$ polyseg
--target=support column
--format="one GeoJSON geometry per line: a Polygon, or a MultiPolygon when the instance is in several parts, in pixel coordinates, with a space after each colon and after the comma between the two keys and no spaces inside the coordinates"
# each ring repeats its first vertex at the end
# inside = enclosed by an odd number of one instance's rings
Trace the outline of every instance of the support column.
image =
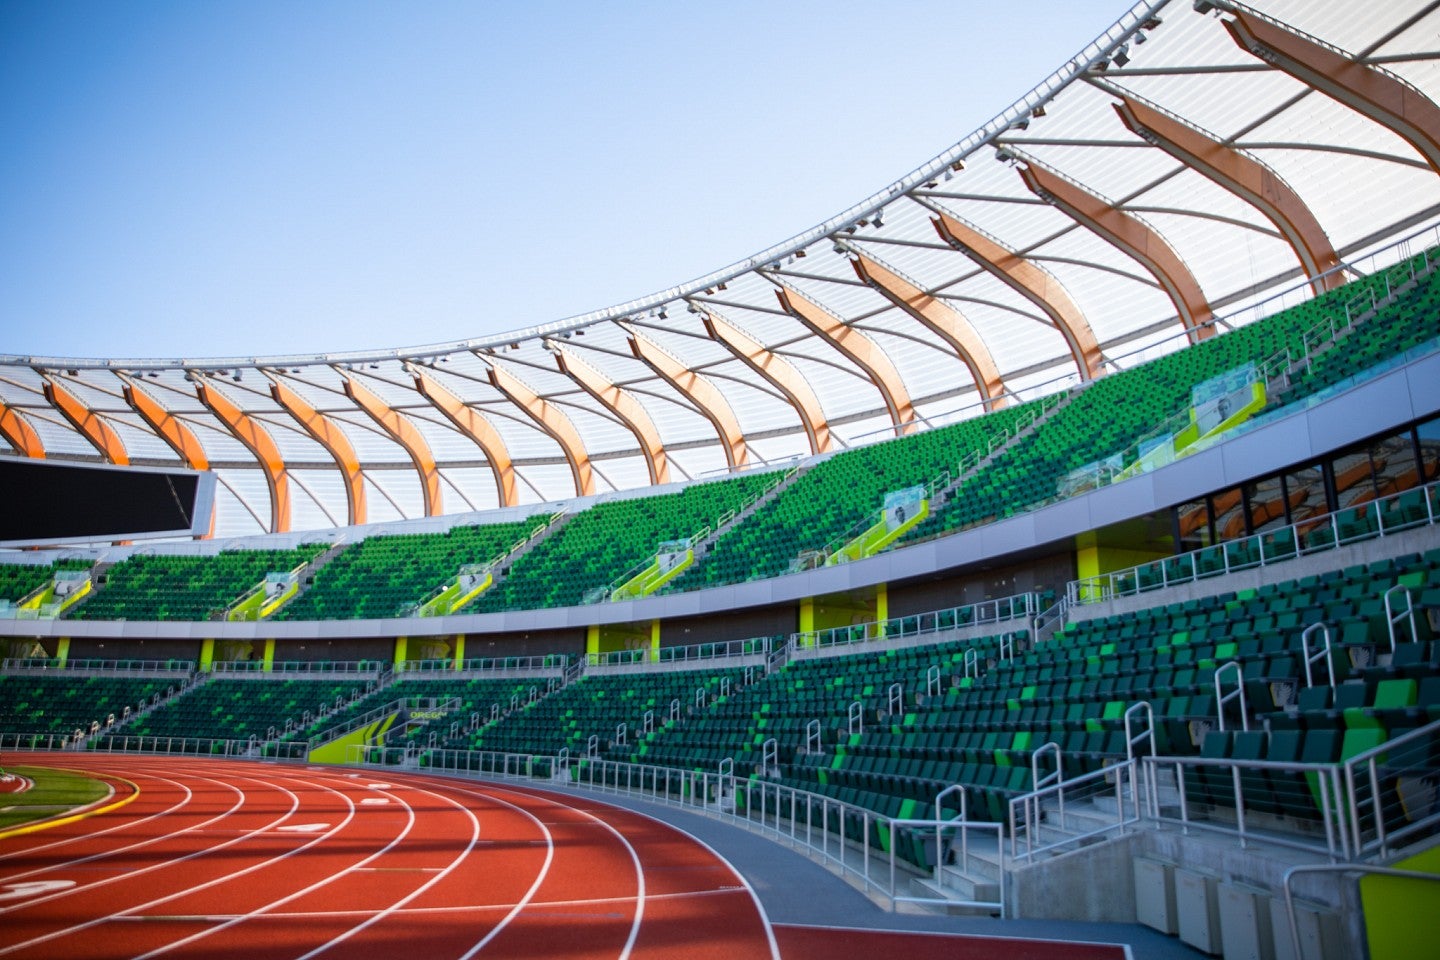
{"type": "Polygon", "coordinates": [[[877,389],[898,435],[912,432],[916,426],[916,416],[906,387],[889,355],[873,340],[797,290],[786,286],[777,286],[776,294],[781,308],[851,361],[877,389]]]}
{"type": "Polygon", "coordinates": [[[46,398],[81,435],[111,464],[129,465],[129,457],[123,442],[117,433],[98,415],[77,397],[52,378],[46,377],[42,383],[42,391],[46,398]]]}
{"type": "Polygon", "coordinates": [[[655,618],[651,623],[650,649],[648,659],[652,662],[659,662],[660,658],[661,638],[661,621],[655,618]]]}
{"type": "Polygon", "coordinates": [[[454,639],[453,647],[454,651],[454,669],[457,671],[462,670],[465,657],[465,648],[466,636],[463,634],[457,634],[454,639]]]}
{"type": "Polygon", "coordinates": [[[1382,69],[1365,64],[1241,9],[1229,11],[1235,19],[1222,21],[1238,46],[1265,62],[1390,129],[1417,150],[1436,172],[1440,172],[1440,108],[1419,90],[1382,69]]]}
{"type": "Polygon", "coordinates": [[[263,641],[262,654],[262,671],[268,673],[273,672],[274,657],[276,644],[275,639],[266,639],[263,641]]]}
{"type": "Polygon", "coordinates": [[[715,429],[728,466],[731,470],[748,463],[748,449],[733,409],[724,395],[710,381],[686,367],[666,352],[631,328],[622,326],[629,335],[628,342],[633,354],[694,405],[698,413],[710,422],[715,429]]]}
{"type": "Polygon", "coordinates": [[[404,636],[396,636],[394,643],[393,665],[398,668],[404,663],[407,658],[408,638],[404,636]]]}
{"type": "Polygon", "coordinates": [[[1125,126],[1142,139],[1184,163],[1198,173],[1252,205],[1272,223],[1290,245],[1317,295],[1344,284],[1345,278],[1335,269],[1341,258],[1310,208],[1277,172],[1252,157],[1136,99],[1126,97],[1113,106],[1125,126]]]}
{"type": "Polygon", "coordinates": [[[949,304],[925,293],[918,284],[875,259],[852,249],[852,266],[858,277],[945,343],[966,366],[987,409],[1004,394],[1004,386],[998,368],[988,347],[966,317],[949,304]]]}
{"type": "Polygon", "coordinates": [[[1076,363],[1080,378],[1087,380],[1102,375],[1103,358],[1098,341],[1088,320],[1058,279],[1028,259],[1007,248],[972,226],[937,209],[932,222],[939,236],[957,250],[965,254],[981,268],[1035,305],[1063,337],[1076,363]]]}
{"type": "Polygon", "coordinates": [[[805,598],[800,601],[798,620],[798,631],[800,635],[800,646],[807,648],[815,646],[813,637],[805,635],[815,632],[815,605],[814,598],[805,598]]]}
{"type": "Polygon", "coordinates": [[[663,443],[650,415],[642,404],[600,372],[567,351],[556,341],[547,339],[546,344],[555,357],[558,368],[573,380],[588,394],[620,421],[635,437],[645,461],[652,485],[669,483],[668,459],[663,443]]]}
{"type": "Polygon", "coordinates": [[[1032,162],[1020,170],[1021,179],[1035,194],[1058,208],[1082,225],[1144,266],[1163,288],[1175,307],[1181,324],[1191,343],[1213,335],[1212,310],[1192,272],[1166,240],[1147,224],[1088,191],[1032,162]]]}
{"type": "Polygon", "coordinates": [[[582,437],[569,418],[557,405],[543,398],[506,368],[493,359],[487,359],[491,384],[531,418],[540,429],[557,443],[571,470],[576,496],[587,496],[595,493],[593,473],[587,450],[582,437]]]}
{"type": "Polygon", "coordinates": [[[797,413],[813,453],[828,452],[832,444],[828,422],[811,385],[787,359],[765,347],[708,307],[695,304],[711,337],[726,346],[736,358],[782,393],[797,413]]]}
{"type": "Polygon", "coordinates": [[[34,459],[45,459],[44,446],[36,432],[18,411],[0,401],[0,435],[22,456],[34,459]]]}
{"type": "Polygon", "coordinates": [[[426,516],[437,516],[444,513],[439,471],[428,443],[413,423],[351,377],[345,375],[339,368],[333,368],[344,378],[342,384],[345,393],[397,444],[405,450],[415,468],[420,482],[426,516]]]}
{"type": "Polygon", "coordinates": [[[287,532],[290,527],[291,503],[288,474],[285,460],[267,429],[256,419],[245,413],[218,390],[209,385],[198,372],[190,371],[195,380],[197,397],[226,427],[229,431],[257,460],[265,476],[271,500],[270,533],[287,532]]]}
{"type": "Polygon", "coordinates": [[[68,658],[69,650],[71,642],[71,638],[67,637],[59,637],[57,641],[55,659],[59,662],[59,666],[63,669],[66,665],[68,658]]]}
{"type": "Polygon", "coordinates": [[[347,500],[347,524],[352,526],[366,523],[368,515],[364,479],[358,457],[346,434],[334,421],[318,412],[294,391],[275,379],[276,374],[269,374],[272,378],[271,393],[276,402],[286,409],[308,435],[323,447],[335,462],[344,484],[347,500]]]}
{"type": "Polygon", "coordinates": [[[199,671],[206,673],[211,672],[213,666],[215,646],[214,639],[202,639],[199,660],[199,671]]]}

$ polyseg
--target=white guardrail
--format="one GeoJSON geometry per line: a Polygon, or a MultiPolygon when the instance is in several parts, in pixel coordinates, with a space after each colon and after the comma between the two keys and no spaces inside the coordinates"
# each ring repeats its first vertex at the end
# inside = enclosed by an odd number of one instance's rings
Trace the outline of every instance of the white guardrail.
{"type": "Polygon", "coordinates": [[[1129,568],[1073,581],[1067,586],[1067,601],[1071,606],[1099,603],[1236,572],[1263,567],[1418,528],[1435,525],[1440,514],[1440,480],[1360,505],[1302,520],[1293,524],[1129,568]]]}

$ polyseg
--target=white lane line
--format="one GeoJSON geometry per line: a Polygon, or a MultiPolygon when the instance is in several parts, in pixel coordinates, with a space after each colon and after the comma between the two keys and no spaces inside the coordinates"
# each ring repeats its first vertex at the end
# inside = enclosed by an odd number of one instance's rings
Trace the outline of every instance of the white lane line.
{"type": "MultiPolygon", "coordinates": [[[[677,832],[706,850],[728,869],[737,882],[750,896],[766,934],[772,960],[781,960],[778,944],[774,934],[773,925],[757,894],[747,879],[722,855],[708,844],[679,827],[639,811],[628,808],[609,805],[599,800],[593,800],[597,805],[634,814],[647,820],[677,832]]],[[[537,799],[549,799],[538,794],[530,794],[515,789],[508,792],[537,799]]],[[[563,804],[567,809],[579,809],[563,804]]]]}
{"type": "MultiPolygon", "coordinates": [[[[236,802],[227,810],[207,820],[184,829],[163,834],[114,849],[56,864],[50,864],[0,879],[4,882],[51,872],[74,869],[80,865],[113,857],[164,841],[223,819],[233,814],[242,807],[245,799],[243,792],[219,781],[212,781],[237,793],[236,802]]],[[[157,868],[158,864],[150,867],[129,871],[121,875],[76,888],[74,892],[87,890],[157,868]]],[[[194,793],[183,784],[163,778],[154,779],[163,779],[185,791],[185,798],[181,803],[187,805],[193,799],[194,793]]],[[[28,907],[44,901],[32,901],[0,908],[0,914],[24,907],[28,907]]],[[[178,804],[167,809],[166,813],[171,813],[184,808],[178,804]]],[[[156,819],[163,814],[156,814],[136,823],[141,823],[156,819]]],[[[108,833],[117,828],[109,828],[101,833],[108,833]]],[[[44,898],[50,900],[55,896],[44,898]]]]}
{"type": "Polygon", "coordinates": [[[67,889],[76,885],[76,880],[57,880],[45,881],[41,880],[15,883],[0,884],[0,900],[21,899],[40,895],[58,890],[67,889]]]}
{"type": "MultiPolygon", "coordinates": [[[[381,849],[369,855],[358,863],[330,875],[300,890],[263,905],[245,914],[236,916],[214,927],[175,941],[138,956],[133,960],[147,960],[229,928],[237,924],[264,914],[276,907],[304,896],[369,863],[395,847],[410,833],[416,821],[415,810],[405,803],[407,821],[403,830],[381,849]]],[[[283,859],[322,842],[335,834],[341,827],[337,828],[312,840],[279,858],[283,859]]],[[[342,827],[354,819],[357,807],[345,794],[340,794],[349,807],[347,815],[342,823],[342,827]]],[[[223,882],[250,871],[246,869],[213,882],[223,882]]],[[[193,889],[199,890],[212,884],[207,884],[193,889]]],[[[260,864],[249,869],[259,869],[260,864]]]]}
{"type": "MultiPolygon", "coordinates": [[[[487,934],[458,960],[468,960],[490,943],[522,910],[531,905],[536,894],[547,877],[553,862],[555,853],[554,837],[548,826],[529,810],[495,796],[493,792],[475,789],[451,779],[430,777],[423,781],[434,787],[440,780],[446,789],[458,794],[506,807],[520,814],[534,823],[542,833],[546,849],[545,857],[532,883],[525,893],[507,912],[487,934]]],[[[503,909],[505,905],[496,905],[492,907],[460,908],[465,910],[478,909],[503,909]]],[[[451,908],[429,908],[435,910],[447,910],[451,908]]],[[[471,846],[484,845],[482,841],[471,846]]]]}
{"type": "MultiPolygon", "coordinates": [[[[514,905],[507,902],[488,904],[468,904],[428,907],[404,907],[393,910],[392,915],[405,917],[462,913],[481,913],[495,911],[513,911],[514,905]]],[[[264,915],[267,920],[305,921],[355,918],[373,916],[374,910],[362,909],[315,911],[271,912],[264,915]]],[[[634,903],[634,896],[556,900],[532,900],[528,907],[538,910],[600,906],[624,906],[634,903]]],[[[168,922],[195,921],[218,922],[239,919],[240,915],[233,914],[213,915],[164,915],[146,914],[114,918],[118,921],[135,922],[168,922]]],[[[733,887],[701,891],[686,891],[662,894],[649,894],[646,902],[679,901],[743,893],[743,887],[733,887]]],[[[587,912],[578,916],[593,917],[597,914],[587,912]]],[[[442,868],[416,868],[437,871],[442,868]]],[[[556,915],[546,912],[543,916],[552,917],[556,915]]],[[[373,868],[382,871],[386,868],[373,868]]]]}
{"type": "Polygon", "coordinates": [[[781,960],[780,952],[771,921],[759,897],[747,878],[722,855],[707,843],[676,826],[644,813],[626,808],[615,808],[625,810],[650,821],[673,829],[706,850],[726,867],[750,897],[765,932],[770,949],[771,960],[781,960]]]}
{"type": "MultiPolygon", "coordinates": [[[[130,831],[143,824],[159,819],[184,807],[190,801],[190,791],[182,784],[164,777],[157,776],[152,779],[178,787],[185,792],[184,796],[170,807],[135,821],[126,821],[99,831],[58,839],[39,846],[22,848],[11,851],[0,857],[0,863],[7,859],[23,857],[29,859],[36,855],[63,846],[92,841],[96,838],[120,831],[130,831]]],[[[85,857],[73,862],[84,862],[100,856],[108,856],[108,853],[85,857]]],[[[14,876],[28,876],[47,868],[38,868],[14,876]]],[[[120,848],[124,850],[132,849],[134,845],[120,848]]]]}
{"type": "MultiPolygon", "coordinates": [[[[372,853],[357,864],[352,865],[337,874],[332,874],[328,877],[315,882],[306,888],[283,897],[279,900],[272,901],[255,908],[247,914],[242,914],[231,917],[219,926],[204,930],[183,939],[174,941],[135,958],[134,960],[145,960],[145,957],[155,957],[188,943],[198,940],[242,922],[288,902],[311,891],[322,887],[338,877],[342,877],[357,866],[363,866],[391,848],[404,839],[415,825],[415,812],[408,807],[409,821],[395,838],[378,851],[372,853]]],[[[317,786],[329,793],[333,793],[346,803],[347,809],[343,820],[334,828],[297,847],[291,851],[235,872],[227,877],[219,877],[198,887],[194,887],[170,896],[123,912],[128,914],[158,904],[169,901],[214,885],[223,883],[244,875],[288,858],[302,852],[306,851],[319,843],[326,841],[346,827],[356,816],[356,806],[347,794],[335,789],[320,780],[301,780],[301,783],[306,783],[310,786],[317,786]]]]}
{"type": "MultiPolygon", "coordinates": [[[[346,818],[328,834],[322,835],[277,857],[272,857],[213,880],[137,905],[13,945],[0,949],[0,956],[26,946],[45,942],[93,927],[111,920],[162,904],[247,874],[303,851],[343,828],[354,816],[355,808],[344,794],[321,784],[322,789],[339,797],[350,806],[346,818]]],[[[51,895],[48,899],[89,890],[102,885],[132,878],[137,875],[217,852],[264,832],[293,814],[299,804],[299,796],[271,781],[266,784],[290,796],[292,801],[291,809],[269,823],[255,830],[220,844],[196,851],[181,858],[166,861],[65,892],[51,895]]],[[[243,776],[238,779],[256,783],[266,783],[255,777],[243,776]]],[[[193,772],[188,773],[194,779],[210,779],[193,772]]],[[[194,827],[175,832],[174,836],[193,831],[194,827]]],[[[290,782],[297,782],[295,777],[281,777],[290,782]]],[[[241,793],[241,804],[245,795],[232,785],[228,785],[241,793]]]]}
{"type": "MultiPolygon", "coordinates": [[[[474,850],[480,834],[480,822],[473,812],[453,799],[430,790],[416,787],[412,784],[409,788],[447,803],[464,813],[470,822],[472,831],[469,843],[450,863],[429,880],[387,908],[374,914],[370,919],[350,929],[302,956],[297,960],[306,960],[319,954],[392,915],[453,872],[474,850]]],[[[397,796],[393,798],[405,805],[407,810],[411,809],[409,803],[397,796]]]]}
{"type": "MultiPolygon", "coordinates": [[[[576,813],[601,826],[620,840],[630,856],[636,875],[637,891],[633,899],[635,912],[627,940],[617,960],[628,960],[637,938],[643,918],[646,895],[645,874],[637,853],[626,837],[609,824],[587,811],[563,802],[559,798],[496,787],[502,792],[515,796],[522,796],[531,801],[538,801],[576,813]]],[[[498,928],[463,956],[460,960],[467,960],[471,957],[498,932],[498,928]]],[[[493,793],[486,793],[494,800],[493,793]]]]}

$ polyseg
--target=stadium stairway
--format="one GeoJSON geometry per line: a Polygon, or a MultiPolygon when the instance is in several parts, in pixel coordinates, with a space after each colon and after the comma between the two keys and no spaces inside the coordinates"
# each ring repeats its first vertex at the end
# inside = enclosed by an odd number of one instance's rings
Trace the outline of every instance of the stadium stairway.
{"type": "Polygon", "coordinates": [[[993,439],[989,451],[969,468],[960,472],[947,484],[937,489],[932,496],[932,511],[942,510],[952,497],[957,495],[965,484],[988,468],[991,464],[1004,455],[1015,445],[1039,430],[1042,426],[1061,413],[1077,395],[1075,390],[1056,395],[1054,402],[1050,402],[1050,398],[1041,401],[1041,409],[1035,417],[1027,423],[1020,424],[999,434],[996,439],[1003,437],[997,445],[993,439]]]}

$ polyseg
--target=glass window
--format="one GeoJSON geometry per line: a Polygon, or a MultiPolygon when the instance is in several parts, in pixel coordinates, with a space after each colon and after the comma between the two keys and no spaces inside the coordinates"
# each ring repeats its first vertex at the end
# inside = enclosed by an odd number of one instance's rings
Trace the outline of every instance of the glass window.
{"type": "Polygon", "coordinates": [[[1246,536],[1247,532],[1242,488],[1237,487],[1215,494],[1211,498],[1211,513],[1214,525],[1215,535],[1218,540],[1230,540],[1246,536]]]}
{"type": "Polygon", "coordinates": [[[1182,553],[1200,549],[1214,542],[1208,498],[1203,498],[1176,506],[1176,518],[1178,541],[1178,552],[1182,553]]]}
{"type": "Polygon", "coordinates": [[[1417,428],[1418,449],[1421,466],[1421,476],[1424,482],[1430,482],[1440,477],[1440,418],[1420,424],[1417,428]]]}
{"type": "Polygon", "coordinates": [[[1245,486],[1246,506],[1251,533],[1258,533],[1288,525],[1287,508],[1284,495],[1282,478],[1277,475],[1245,486]]]}
{"type": "Polygon", "coordinates": [[[1416,486],[1419,481],[1419,467],[1416,460],[1412,431],[1407,430],[1374,442],[1368,446],[1375,489],[1375,498],[1388,497],[1400,491],[1416,486]]]}
{"type": "Polygon", "coordinates": [[[1291,524],[1297,523],[1309,518],[1330,512],[1325,490],[1322,466],[1318,463],[1293,469],[1284,476],[1284,493],[1291,524]]]}

